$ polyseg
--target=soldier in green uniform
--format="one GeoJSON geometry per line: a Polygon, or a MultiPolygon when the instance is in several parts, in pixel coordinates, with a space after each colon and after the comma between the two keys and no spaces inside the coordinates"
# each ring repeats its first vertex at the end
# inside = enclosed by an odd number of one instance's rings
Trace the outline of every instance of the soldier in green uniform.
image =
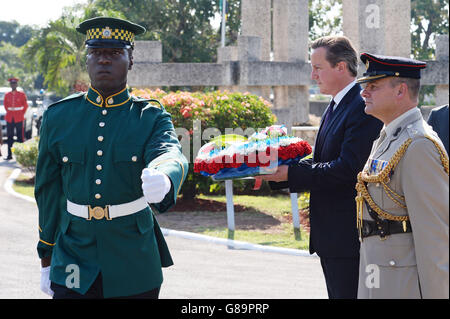
{"type": "Polygon", "coordinates": [[[439,137],[424,120],[417,106],[420,86],[420,70],[426,67],[426,63],[406,58],[382,56],[363,53],[360,58],[366,65],[367,71],[358,81],[365,86],[361,94],[366,103],[365,112],[383,121],[384,125],[379,138],[375,141],[369,158],[363,170],[358,175],[357,192],[357,225],[360,237],[360,268],[358,298],[449,298],[449,176],[448,155],[439,137]]]}
{"type": "Polygon", "coordinates": [[[131,95],[127,87],[127,74],[134,64],[132,54],[135,35],[145,32],[143,27],[125,20],[103,17],[83,21],[76,30],[86,35],[87,57],[87,68],[91,82],[88,92],[72,95],[50,106],[43,116],[36,176],[35,195],[39,210],[39,240],[37,249],[41,262],[41,289],[57,298],[99,298],[122,297],[157,298],[162,281],[162,268],[173,264],[167,245],[149,204],[160,212],[165,212],[174,204],[188,170],[188,163],[182,152],[170,116],[159,102],[139,99],[131,95]]]}

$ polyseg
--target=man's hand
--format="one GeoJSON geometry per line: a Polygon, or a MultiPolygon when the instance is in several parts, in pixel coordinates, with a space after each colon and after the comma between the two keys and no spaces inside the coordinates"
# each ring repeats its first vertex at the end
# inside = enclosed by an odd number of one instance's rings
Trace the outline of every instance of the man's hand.
{"type": "Polygon", "coordinates": [[[54,292],[51,290],[50,286],[51,282],[49,278],[50,274],[50,271],[51,267],[49,266],[47,267],[42,267],[41,270],[41,277],[40,288],[43,292],[52,297],[53,297],[54,292]]]}
{"type": "Polygon", "coordinates": [[[153,168],[145,168],[142,172],[141,178],[143,183],[142,182],[142,187],[143,193],[148,203],[158,203],[162,201],[166,195],[170,190],[171,186],[171,182],[167,175],[153,168]]]}
{"type": "Polygon", "coordinates": [[[289,166],[287,165],[280,165],[277,170],[274,174],[264,175],[260,175],[261,179],[266,181],[281,182],[288,181],[288,172],[289,166]]]}

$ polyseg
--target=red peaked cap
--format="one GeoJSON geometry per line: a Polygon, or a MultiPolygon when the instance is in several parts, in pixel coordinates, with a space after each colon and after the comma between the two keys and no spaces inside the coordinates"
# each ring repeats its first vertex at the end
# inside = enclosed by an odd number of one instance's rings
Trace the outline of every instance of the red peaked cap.
{"type": "Polygon", "coordinates": [[[18,78],[12,77],[7,80],[10,82],[17,82],[20,80],[18,78]]]}

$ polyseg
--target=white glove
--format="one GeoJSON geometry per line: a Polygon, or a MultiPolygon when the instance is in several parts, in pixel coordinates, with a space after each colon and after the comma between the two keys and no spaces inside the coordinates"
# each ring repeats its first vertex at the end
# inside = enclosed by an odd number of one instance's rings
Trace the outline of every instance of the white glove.
{"type": "Polygon", "coordinates": [[[40,288],[43,292],[52,297],[53,297],[54,292],[51,290],[50,286],[51,282],[49,276],[50,278],[50,272],[51,266],[47,266],[49,267],[45,267],[41,268],[41,277],[40,288]]]}
{"type": "Polygon", "coordinates": [[[167,175],[153,168],[145,168],[142,172],[141,178],[143,183],[142,182],[142,187],[143,193],[148,203],[158,203],[162,201],[171,188],[171,182],[167,175]]]}

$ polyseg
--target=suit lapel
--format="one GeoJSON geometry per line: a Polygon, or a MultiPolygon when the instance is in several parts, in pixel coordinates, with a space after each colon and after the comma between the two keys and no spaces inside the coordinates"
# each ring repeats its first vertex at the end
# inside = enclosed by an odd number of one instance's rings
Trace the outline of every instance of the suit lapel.
{"type": "MultiPolygon", "coordinates": [[[[355,84],[350,90],[344,97],[336,107],[335,113],[334,113],[332,118],[328,122],[327,126],[323,129],[323,121],[324,115],[322,117],[317,138],[318,143],[315,148],[315,155],[316,151],[320,151],[322,147],[327,135],[331,129],[334,125],[338,118],[340,118],[345,110],[349,110],[346,106],[353,100],[356,94],[360,94],[361,88],[359,84],[355,84]]],[[[326,113],[328,109],[323,113],[326,114],[326,113]]]]}

